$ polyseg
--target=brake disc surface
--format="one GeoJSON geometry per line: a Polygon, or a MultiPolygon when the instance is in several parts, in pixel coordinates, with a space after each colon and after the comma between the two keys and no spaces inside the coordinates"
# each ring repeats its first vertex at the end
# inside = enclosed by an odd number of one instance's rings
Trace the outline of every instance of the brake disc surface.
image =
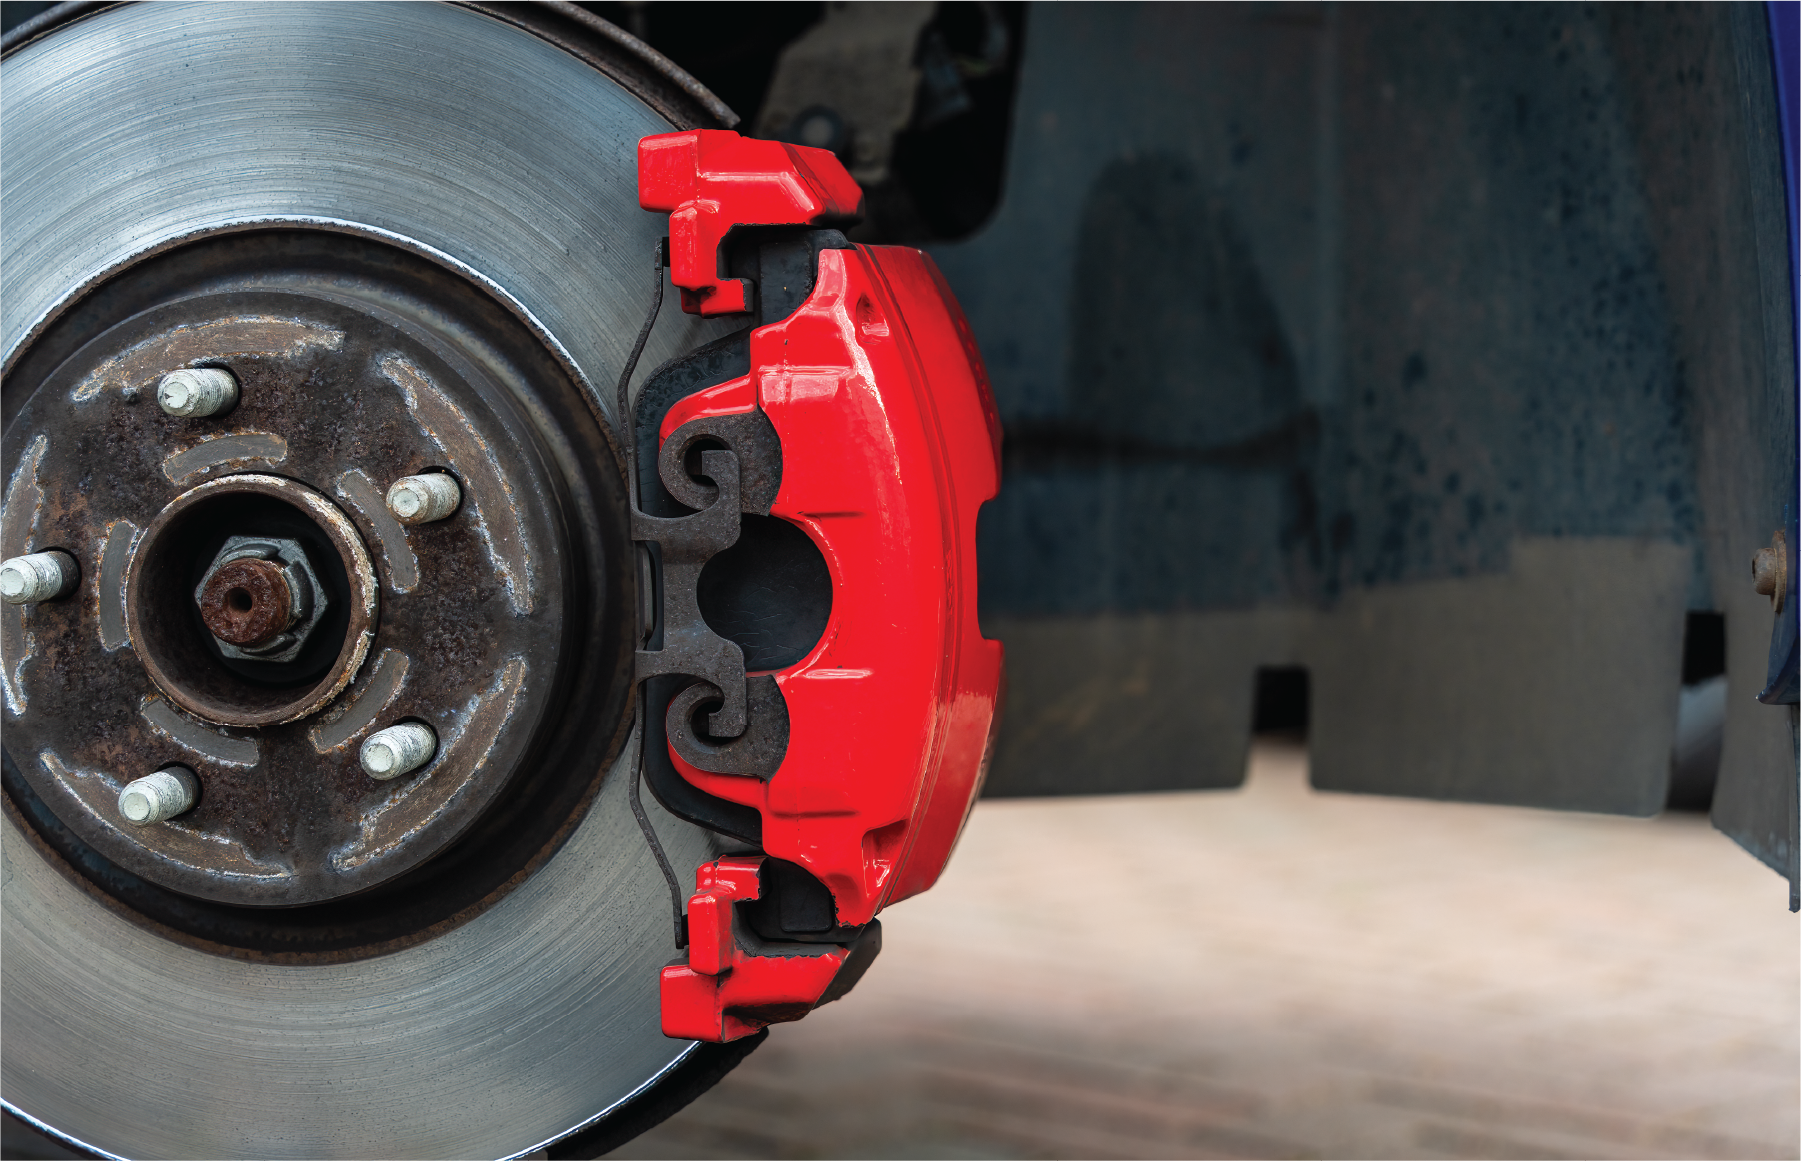
{"type": "MultiPolygon", "coordinates": [[[[369,266],[388,250],[500,305],[607,422],[605,400],[642,319],[659,221],[636,208],[635,143],[671,123],[595,69],[527,32],[472,10],[436,5],[168,5],[107,8],[11,53],[0,72],[6,182],[0,276],[0,335],[6,350],[7,481],[15,479],[35,438],[79,440],[80,409],[22,396],[11,380],[74,305],[156,263],[258,239],[340,239],[369,266]]],[[[502,1156],[527,1152],[592,1120],[667,1073],[690,1047],[661,1036],[656,971],[670,956],[667,893],[626,806],[621,762],[553,856],[522,868],[489,900],[392,942],[285,955],[164,914],[144,918],[73,874],[13,810],[4,825],[3,1098],[12,1109],[99,1152],[133,1156],[502,1156]]],[[[440,330],[350,290],[287,315],[352,334],[371,311],[394,327],[359,368],[408,351],[454,401],[459,354],[440,330]]],[[[24,656],[8,658],[9,679],[38,700],[7,708],[8,756],[48,795],[40,753],[62,747],[72,773],[128,752],[79,735],[79,712],[53,729],[30,720],[56,689],[24,656]]],[[[269,413],[262,427],[291,440],[295,461],[252,464],[356,512],[341,483],[354,470],[375,478],[393,450],[305,442],[304,423],[269,413]]],[[[464,677],[505,683],[508,657],[552,658],[555,629],[517,620],[484,635],[464,677]]],[[[314,293],[272,264],[266,278],[215,287],[207,318],[282,316],[280,296],[314,293]]],[[[611,733],[589,704],[520,708],[513,741],[501,730],[494,761],[528,768],[555,748],[523,736],[559,714],[611,733]]],[[[398,624],[454,632],[448,604],[407,618],[374,524],[358,525],[398,624]]],[[[183,477],[179,460],[162,494],[117,517],[141,526],[200,484],[244,477],[237,463],[183,477]]],[[[645,354],[647,367],[724,328],[666,314],[645,354]]],[[[314,903],[375,884],[300,877],[289,893],[244,900],[218,890],[222,904],[314,903]]],[[[695,866],[709,850],[700,831],[658,812],[654,818],[677,865],[695,866]]],[[[540,616],[564,607],[567,585],[599,582],[541,558],[540,616]]],[[[125,311],[121,344],[166,337],[182,320],[125,311]]],[[[134,867],[155,887],[202,898],[206,884],[149,860],[134,867]]],[[[580,527],[584,516],[528,511],[522,525],[546,553],[562,553],[550,516],[580,527]]],[[[330,751],[311,735],[330,713],[284,726],[289,759],[330,751]]],[[[71,355],[42,389],[74,394],[98,362],[71,355]]],[[[316,351],[268,360],[267,374],[307,383],[316,351]]],[[[528,775],[487,776],[470,766],[470,794],[504,797],[528,775]]],[[[478,442],[554,417],[526,413],[478,424],[478,442]]],[[[455,673],[420,669],[416,689],[452,696],[455,673]]],[[[356,681],[373,680],[386,646],[378,626],[356,681]]],[[[469,824],[451,819],[417,857],[426,862],[469,824]]],[[[405,387],[376,400],[403,427],[405,387]]],[[[158,687],[120,692],[119,721],[158,687]]],[[[104,854],[109,837],[101,827],[80,837],[104,854]]],[[[572,768],[557,775],[590,784],[598,771],[572,768]]],[[[105,558],[98,541],[84,571],[105,558]]]]}

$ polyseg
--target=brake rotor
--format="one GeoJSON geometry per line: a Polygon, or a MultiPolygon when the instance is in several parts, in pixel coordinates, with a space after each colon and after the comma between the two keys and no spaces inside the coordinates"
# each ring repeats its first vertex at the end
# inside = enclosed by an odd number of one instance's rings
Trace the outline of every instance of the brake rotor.
{"type": "MultiPolygon", "coordinates": [[[[165,5],[100,7],[10,51],[0,75],[6,181],[0,287],[5,365],[5,557],[56,548],[79,562],[82,584],[67,600],[0,607],[6,712],[4,1101],[13,1111],[95,1152],[136,1156],[516,1156],[695,1080],[694,1046],[661,1035],[656,978],[671,952],[666,888],[627,807],[621,775],[635,608],[621,478],[607,398],[639,327],[659,222],[636,208],[637,139],[705,120],[705,96],[519,15],[443,5],[165,5]],[[192,810],[145,826],[122,822],[115,802],[126,782],[178,764],[201,786],[192,810]],[[156,399],[160,376],[179,367],[229,371],[238,401],[213,415],[172,415],[156,399]],[[392,781],[372,778],[358,749],[379,727],[425,726],[436,745],[426,764],[392,781]],[[407,526],[383,502],[391,483],[436,471],[457,481],[455,515],[407,526]]],[[[648,366],[730,329],[672,314],[652,333],[648,366]]],[[[655,821],[672,860],[692,867],[713,853],[701,830],[660,813],[655,821]]]]}

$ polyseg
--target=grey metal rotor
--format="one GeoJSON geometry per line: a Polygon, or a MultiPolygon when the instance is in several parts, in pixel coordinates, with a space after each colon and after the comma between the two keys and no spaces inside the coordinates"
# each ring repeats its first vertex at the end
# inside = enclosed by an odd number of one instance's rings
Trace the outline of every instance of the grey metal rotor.
{"type": "MultiPolygon", "coordinates": [[[[675,127],[621,85],[532,33],[474,10],[437,4],[159,4],[108,7],[10,53],[0,71],[4,233],[0,235],[0,338],[8,368],[31,338],[86,288],[146,254],[198,235],[261,223],[333,224],[434,256],[508,300],[591,389],[616,377],[643,317],[659,221],[636,206],[636,139],[675,127]]],[[[667,890],[627,808],[622,762],[566,845],[532,877],[475,919],[406,950],[357,962],[303,965],[256,962],[196,950],[119,916],[48,861],[10,818],[0,829],[5,937],[0,946],[0,1013],[6,1028],[0,1095],[12,1110],[99,1153],[145,1157],[503,1156],[525,1154],[595,1119],[667,1074],[691,1047],[660,1035],[656,972],[670,957],[667,890]]],[[[726,330],[667,311],[646,352],[645,368],[726,330]]],[[[657,810],[654,818],[675,863],[692,867],[709,855],[704,833],[657,810]]]]}

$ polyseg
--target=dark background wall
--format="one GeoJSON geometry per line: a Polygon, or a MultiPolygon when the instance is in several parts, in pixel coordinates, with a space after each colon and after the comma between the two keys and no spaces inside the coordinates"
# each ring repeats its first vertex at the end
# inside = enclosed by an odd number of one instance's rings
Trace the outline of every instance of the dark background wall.
{"type": "Polygon", "coordinates": [[[1062,6],[1031,9],[1004,198],[994,221],[970,241],[934,247],[982,338],[1007,430],[1007,480],[983,525],[984,611],[1014,656],[1015,696],[992,789],[1002,793],[1236,783],[1260,666],[1309,667],[1314,781],[1325,786],[1650,814],[1666,796],[1688,613],[1722,614],[1729,695],[1722,768],[1729,827],[1774,865],[1786,866],[1794,755],[1782,711],[1758,705],[1771,613],[1744,578],[1750,554],[1782,523],[1793,458],[1793,361],[1768,34],[1756,6],[1647,8],[1547,6],[1062,6]]]}

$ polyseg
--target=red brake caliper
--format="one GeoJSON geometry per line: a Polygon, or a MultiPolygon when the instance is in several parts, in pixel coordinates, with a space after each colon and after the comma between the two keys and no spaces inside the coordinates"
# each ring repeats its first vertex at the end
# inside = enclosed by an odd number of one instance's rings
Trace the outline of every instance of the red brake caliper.
{"type": "MultiPolygon", "coordinates": [[[[749,333],[750,373],[677,400],[659,424],[659,476],[683,501],[701,494],[682,466],[691,445],[728,447],[699,453],[712,505],[681,519],[634,515],[634,538],[662,546],[663,648],[639,653],[638,677],[680,674],[700,679],[670,703],[668,756],[682,779],[709,797],[756,812],[764,856],[724,857],[700,867],[688,906],[689,958],[662,972],[663,1028],[669,1036],[723,1042],[800,1015],[842,991],[877,947],[876,914],[884,905],[930,888],[945,865],[984,775],[1002,679],[1002,646],[982,638],[977,624],[976,517],[998,485],[999,426],[982,364],[964,317],[931,258],[906,247],[851,247],[818,249],[812,291],[793,313],[749,333]],[[731,673],[731,645],[701,623],[691,589],[707,556],[736,541],[739,511],[771,514],[802,528],[826,560],[832,608],[823,634],[804,659],[767,675],[731,673]],[[735,904],[762,898],[776,860],[802,868],[830,892],[839,942],[765,943],[740,920],[735,904]],[[779,439],[779,485],[763,494],[749,435],[737,446],[732,435],[755,430],[779,439]],[[690,728],[694,709],[708,698],[719,704],[706,741],[690,728]]],[[[690,313],[723,314],[750,311],[754,287],[722,273],[721,245],[734,227],[821,226],[854,213],[861,193],[836,159],[824,151],[702,130],[647,137],[640,142],[640,204],[670,214],[671,277],[690,313]]]]}

